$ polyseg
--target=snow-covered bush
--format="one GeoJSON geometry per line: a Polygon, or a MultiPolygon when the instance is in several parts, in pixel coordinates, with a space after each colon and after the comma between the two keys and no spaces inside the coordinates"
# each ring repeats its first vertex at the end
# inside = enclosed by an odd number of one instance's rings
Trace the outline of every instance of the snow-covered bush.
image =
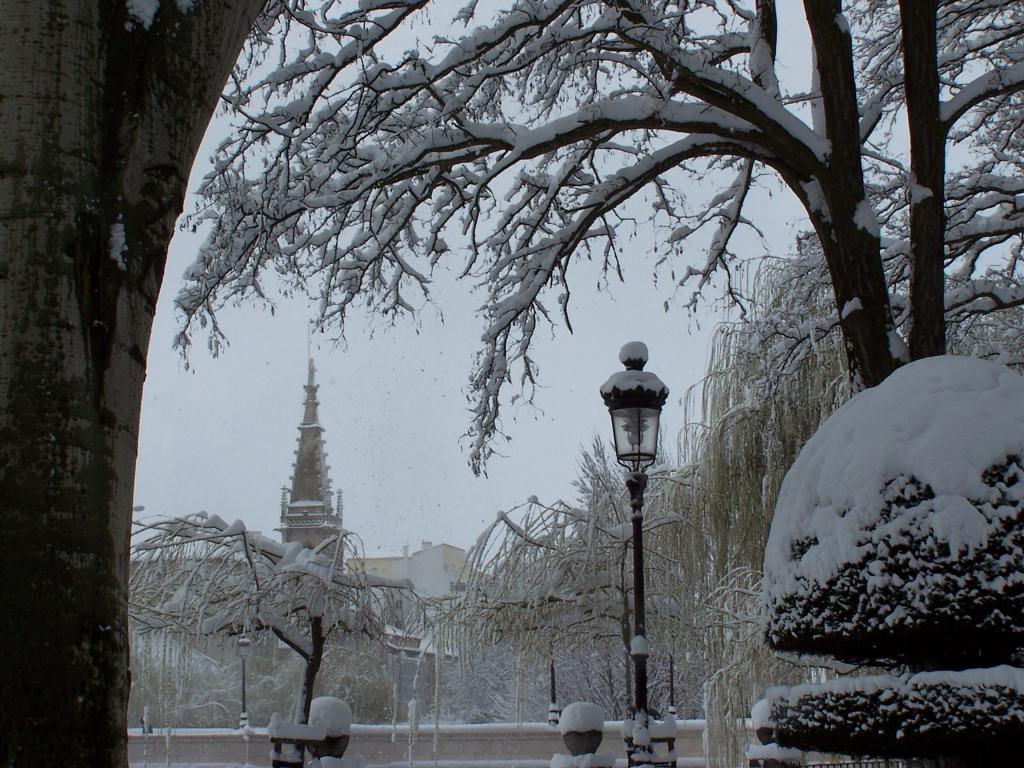
{"type": "Polygon", "coordinates": [[[772,690],[765,724],[781,746],[892,756],[967,756],[984,746],[987,760],[1010,756],[1024,734],[1024,671],[1012,666],[1024,644],[1024,378],[999,363],[943,355],[905,365],[877,387],[862,392],[835,412],[805,445],[783,483],[765,555],[764,580],[768,641],[775,649],[836,656],[847,661],[899,666],[908,671],[897,675],[841,678],[821,685],[772,690]]]}
{"type": "Polygon", "coordinates": [[[925,660],[957,665],[1001,662],[1024,641],[1024,378],[1000,364],[969,358],[947,356],[917,361],[898,370],[884,384],[864,392],[837,411],[807,443],[783,484],[765,556],[765,588],[769,612],[768,639],[778,649],[824,653],[853,661],[888,659],[903,661],[925,660]]]}
{"type": "Polygon", "coordinates": [[[769,690],[767,698],[774,737],[789,746],[805,750],[871,754],[879,753],[881,744],[887,757],[909,757],[940,754],[983,754],[998,764],[998,753],[1018,754],[1024,727],[1024,670],[1007,665],[990,668],[834,679],[826,683],[769,690]]]}
{"type": "Polygon", "coordinates": [[[590,702],[576,701],[566,706],[562,712],[559,723],[559,732],[563,735],[573,732],[581,733],[603,730],[605,718],[604,713],[600,707],[590,702]]]}

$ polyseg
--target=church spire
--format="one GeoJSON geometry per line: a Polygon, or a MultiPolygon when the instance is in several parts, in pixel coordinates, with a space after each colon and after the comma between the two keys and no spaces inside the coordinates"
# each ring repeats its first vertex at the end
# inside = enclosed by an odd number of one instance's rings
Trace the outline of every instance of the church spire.
{"type": "Polygon", "coordinates": [[[298,425],[299,435],[295,462],[290,488],[287,492],[287,501],[282,505],[281,530],[284,542],[301,541],[308,546],[314,546],[327,536],[336,533],[340,525],[332,507],[332,495],[326,460],[327,456],[318,412],[319,402],[317,398],[318,386],[315,381],[316,367],[311,356],[308,362],[307,382],[304,386],[305,396],[302,422],[298,425]]]}
{"type": "Polygon", "coordinates": [[[315,382],[315,362],[310,358],[308,365],[308,381],[304,388],[305,394],[303,419],[299,426],[299,443],[296,455],[295,470],[292,479],[290,499],[292,505],[298,502],[306,502],[305,506],[312,512],[318,505],[324,515],[332,513],[331,504],[330,483],[328,477],[323,437],[323,429],[319,422],[317,392],[318,386],[315,382]]]}
{"type": "Polygon", "coordinates": [[[303,422],[301,426],[318,424],[318,408],[319,404],[317,397],[318,386],[315,382],[315,376],[316,370],[314,360],[309,357],[308,364],[308,378],[307,383],[304,388],[306,394],[304,404],[304,411],[303,422]]]}

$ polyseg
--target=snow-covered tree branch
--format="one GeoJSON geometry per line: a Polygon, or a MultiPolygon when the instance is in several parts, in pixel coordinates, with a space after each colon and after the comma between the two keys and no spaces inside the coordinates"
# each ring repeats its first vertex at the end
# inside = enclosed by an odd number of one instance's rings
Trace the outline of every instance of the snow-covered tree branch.
{"type": "MultiPolygon", "coordinates": [[[[561,675],[569,675],[587,659],[602,668],[601,685],[587,685],[587,695],[600,697],[611,711],[626,711],[620,698],[630,691],[628,651],[632,637],[633,583],[628,499],[620,470],[599,439],[581,456],[576,484],[580,506],[559,502],[549,506],[532,499],[521,507],[500,514],[480,536],[466,559],[467,589],[454,606],[445,626],[457,646],[466,649],[501,647],[541,662],[553,657],[561,675]]],[[[677,579],[677,564],[664,542],[671,540],[669,529],[680,526],[680,517],[668,513],[674,489],[663,467],[654,473],[645,508],[648,632],[659,661],[652,669],[652,694],[659,703],[668,700],[667,656],[674,652],[681,661],[692,651],[690,617],[682,614],[677,579]]],[[[699,680],[689,679],[686,699],[699,687],[699,680]]],[[[587,674],[576,674],[572,684],[582,687],[587,674]]]]}
{"type": "Polygon", "coordinates": [[[217,517],[199,513],[184,517],[137,524],[130,581],[132,617],[138,632],[147,632],[171,629],[197,636],[269,632],[296,653],[304,663],[303,683],[296,700],[295,718],[305,722],[327,643],[335,634],[359,634],[383,642],[388,623],[411,633],[419,624],[415,595],[408,583],[391,581],[347,567],[347,561],[360,556],[354,536],[348,533],[326,539],[315,551],[296,543],[281,544],[249,530],[239,521],[229,525],[217,517]]]}
{"type": "Polygon", "coordinates": [[[733,284],[731,241],[738,228],[757,229],[756,215],[746,204],[750,188],[774,176],[801,201],[821,254],[854,386],[875,385],[906,358],[935,354],[944,349],[943,271],[957,275],[959,294],[974,289],[974,272],[987,274],[976,303],[958,297],[953,304],[987,312],[1018,306],[1019,266],[988,274],[989,253],[1002,254],[1021,237],[1020,194],[1010,190],[1021,169],[1019,114],[1024,23],[1017,11],[993,0],[933,0],[911,13],[878,0],[805,2],[802,11],[767,0],[686,4],[632,0],[513,0],[488,16],[473,1],[456,13],[428,0],[366,2],[356,12],[334,2],[294,0],[271,4],[225,99],[236,112],[240,130],[223,144],[202,189],[213,231],[178,299],[187,319],[180,341],[186,347],[198,324],[211,323],[216,343],[216,311],[226,302],[262,295],[268,270],[320,300],[320,323],[342,322],[355,301],[387,314],[411,312],[430,294],[431,271],[444,264],[483,286],[483,343],[469,387],[474,400],[471,463],[479,471],[499,430],[500,387],[517,376],[526,385],[535,377],[528,347],[539,322],[552,321],[548,297],[568,319],[568,264],[581,253],[593,256],[616,275],[622,274],[625,207],[640,194],[654,199],[652,224],[665,235],[666,261],[699,296],[716,274],[725,277],[727,295],[744,303],[743,290],[733,284]],[[801,25],[814,50],[812,92],[776,71],[781,12],[787,31],[801,25]],[[423,17],[453,25],[399,54],[393,39],[408,40],[423,17]],[[886,286],[894,259],[909,277],[903,301],[894,307],[886,286]],[[704,197],[692,179],[721,181],[721,195],[704,197]],[[897,129],[905,114],[910,135],[897,129]],[[974,183],[984,177],[995,194],[974,183]]]}

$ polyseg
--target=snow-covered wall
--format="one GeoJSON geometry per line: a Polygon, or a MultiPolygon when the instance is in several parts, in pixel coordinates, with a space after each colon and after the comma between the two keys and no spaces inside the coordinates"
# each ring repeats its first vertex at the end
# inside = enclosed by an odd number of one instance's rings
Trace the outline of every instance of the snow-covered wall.
{"type": "MultiPolygon", "coordinates": [[[[544,723],[495,723],[472,725],[440,725],[438,733],[436,759],[443,763],[459,763],[469,768],[471,764],[499,762],[510,768],[540,768],[548,765],[553,753],[566,753],[558,730],[544,723]]],[[[270,743],[265,729],[253,729],[247,742],[239,731],[223,729],[185,729],[173,731],[168,738],[161,729],[158,733],[145,736],[136,728],[129,731],[129,762],[132,766],[176,764],[208,764],[213,763],[258,766],[269,766],[270,743]]],[[[365,755],[369,767],[409,763],[409,726],[371,725],[353,724],[348,753],[365,755]]],[[[680,768],[704,768],[702,741],[704,720],[678,720],[677,725],[677,751],[680,768]]],[[[434,731],[431,725],[421,724],[412,758],[432,765],[434,760],[434,731]]],[[[621,721],[607,721],[601,751],[613,752],[625,758],[621,721]]]]}

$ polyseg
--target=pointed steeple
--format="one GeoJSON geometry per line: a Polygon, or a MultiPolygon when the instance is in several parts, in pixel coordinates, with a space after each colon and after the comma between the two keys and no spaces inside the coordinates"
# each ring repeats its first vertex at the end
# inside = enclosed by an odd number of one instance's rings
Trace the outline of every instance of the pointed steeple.
{"type": "Polygon", "coordinates": [[[316,367],[311,357],[308,362],[308,377],[304,389],[305,393],[303,417],[298,427],[299,435],[293,474],[286,502],[282,504],[281,529],[283,542],[300,541],[313,547],[327,536],[336,533],[340,526],[340,520],[333,514],[331,485],[328,474],[323,429],[319,422],[317,393],[318,389],[315,379],[316,367]]]}
{"type": "Polygon", "coordinates": [[[314,361],[311,357],[308,362],[308,378],[307,383],[304,388],[306,395],[304,403],[304,408],[303,425],[307,425],[318,424],[318,407],[319,403],[316,396],[318,390],[318,386],[315,382],[315,376],[316,370],[314,361]]]}
{"type": "Polygon", "coordinates": [[[318,386],[315,382],[315,364],[310,358],[308,368],[308,381],[304,388],[305,394],[303,419],[299,426],[299,437],[294,474],[292,478],[290,498],[290,508],[298,502],[306,502],[305,506],[312,511],[317,505],[326,515],[331,513],[331,504],[330,483],[328,477],[322,427],[319,423],[317,394],[318,386]]]}

